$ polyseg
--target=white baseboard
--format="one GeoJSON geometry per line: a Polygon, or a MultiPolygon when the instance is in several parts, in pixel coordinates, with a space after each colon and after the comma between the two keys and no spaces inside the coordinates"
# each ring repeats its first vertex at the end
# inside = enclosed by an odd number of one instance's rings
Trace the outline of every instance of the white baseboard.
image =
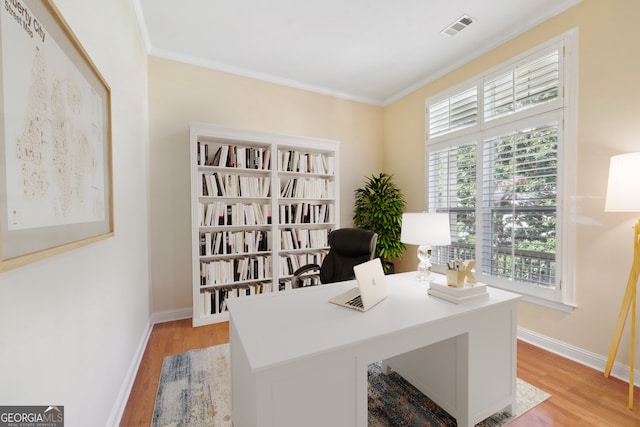
{"type": "Polygon", "coordinates": [[[184,319],[188,318],[192,318],[193,311],[192,307],[187,307],[189,308],[185,308],[152,313],[151,318],[151,323],[155,325],[155,324],[184,319]]]}
{"type": "Polygon", "coordinates": [[[130,366],[128,370],[113,408],[106,424],[107,426],[118,427],[123,414],[138,371],[154,325],[160,323],[188,318],[192,318],[192,307],[182,309],[155,313],[153,313],[140,342],[139,343],[130,366]]]}
{"type": "Polygon", "coordinates": [[[115,402],[106,425],[107,426],[118,427],[123,414],[138,371],[152,330],[153,325],[150,321],[146,326],[133,358],[115,402]]]}
{"type": "MultiPolygon", "coordinates": [[[[574,346],[518,326],[517,338],[536,346],[604,373],[607,361],[607,357],[574,346]]],[[[615,361],[611,372],[612,376],[628,383],[630,375],[630,366],[615,361]]],[[[634,377],[638,378],[640,374],[640,370],[634,368],[634,377]]]]}

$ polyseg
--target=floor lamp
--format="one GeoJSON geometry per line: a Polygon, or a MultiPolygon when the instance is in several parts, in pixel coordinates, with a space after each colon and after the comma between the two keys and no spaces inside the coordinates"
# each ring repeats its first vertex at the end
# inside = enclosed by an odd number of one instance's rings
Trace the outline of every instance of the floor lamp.
{"type": "MultiPolygon", "coordinates": [[[[640,152],[615,156],[611,158],[605,208],[605,211],[618,212],[640,212],[640,152]]],[[[636,311],[636,301],[637,285],[640,268],[640,218],[634,226],[633,255],[633,260],[617,324],[610,349],[604,375],[608,378],[612,368],[626,321],[631,309],[630,371],[628,405],[631,410],[633,406],[634,380],[635,343],[636,311]]]]}

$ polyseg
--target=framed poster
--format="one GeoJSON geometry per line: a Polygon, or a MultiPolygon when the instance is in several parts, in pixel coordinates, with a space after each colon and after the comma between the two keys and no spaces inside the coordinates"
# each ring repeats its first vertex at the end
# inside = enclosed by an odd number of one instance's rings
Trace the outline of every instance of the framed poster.
{"type": "Polygon", "coordinates": [[[4,271],[111,236],[114,232],[112,182],[110,89],[58,11],[50,0],[4,0],[0,12],[0,271],[4,271]]]}

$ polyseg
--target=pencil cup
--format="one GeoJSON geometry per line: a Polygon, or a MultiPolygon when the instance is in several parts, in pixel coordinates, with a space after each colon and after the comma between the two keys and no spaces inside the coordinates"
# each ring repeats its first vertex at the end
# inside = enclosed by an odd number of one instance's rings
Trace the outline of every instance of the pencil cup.
{"type": "Polygon", "coordinates": [[[454,287],[460,287],[464,286],[466,273],[465,271],[455,270],[446,270],[447,285],[454,287]]]}

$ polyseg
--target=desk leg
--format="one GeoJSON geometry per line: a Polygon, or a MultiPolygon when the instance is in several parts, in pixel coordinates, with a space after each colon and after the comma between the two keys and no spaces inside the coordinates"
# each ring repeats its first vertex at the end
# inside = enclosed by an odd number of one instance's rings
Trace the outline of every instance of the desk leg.
{"type": "Polygon", "coordinates": [[[368,427],[368,363],[361,358],[356,358],[356,427],[368,427]]]}

